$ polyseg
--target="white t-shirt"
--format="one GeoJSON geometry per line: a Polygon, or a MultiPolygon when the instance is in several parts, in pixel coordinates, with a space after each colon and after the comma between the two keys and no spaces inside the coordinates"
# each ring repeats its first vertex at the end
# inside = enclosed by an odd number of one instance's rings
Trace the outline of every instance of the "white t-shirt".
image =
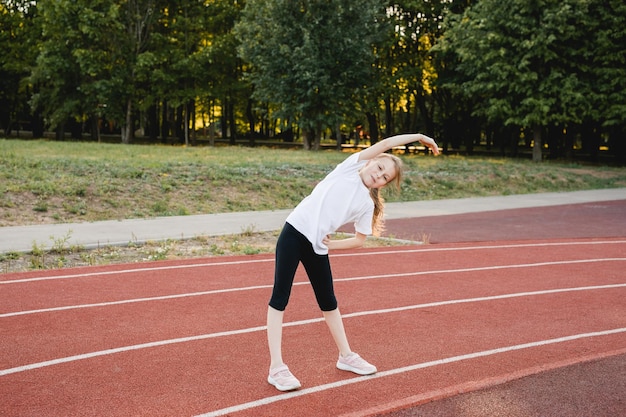
{"type": "Polygon", "coordinates": [[[325,236],[335,231],[343,225],[353,221],[357,232],[367,235],[372,234],[372,223],[374,204],[370,196],[368,189],[363,183],[358,171],[368,162],[358,160],[359,154],[355,153],[341,163],[321,181],[307,197],[291,212],[286,221],[299,231],[312,243],[314,251],[318,254],[323,255],[328,253],[328,247],[321,242],[325,236]]]}

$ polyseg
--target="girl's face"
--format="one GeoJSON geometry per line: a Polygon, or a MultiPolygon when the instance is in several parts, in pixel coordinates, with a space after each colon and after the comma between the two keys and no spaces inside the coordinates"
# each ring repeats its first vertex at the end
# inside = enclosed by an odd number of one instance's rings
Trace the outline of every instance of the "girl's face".
{"type": "Polygon", "coordinates": [[[365,186],[369,188],[380,188],[384,186],[396,176],[396,167],[393,161],[387,158],[370,159],[360,171],[360,176],[365,186]]]}

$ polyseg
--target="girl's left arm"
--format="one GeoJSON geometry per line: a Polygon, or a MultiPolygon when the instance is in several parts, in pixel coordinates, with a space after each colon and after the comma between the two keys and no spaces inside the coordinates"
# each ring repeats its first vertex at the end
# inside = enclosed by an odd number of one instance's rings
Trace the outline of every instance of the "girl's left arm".
{"type": "Polygon", "coordinates": [[[419,142],[431,149],[434,155],[439,155],[440,151],[435,141],[431,138],[418,132],[417,134],[404,134],[392,136],[382,140],[376,143],[363,151],[359,152],[359,161],[366,160],[370,160],[383,153],[397,146],[400,146],[415,142],[419,142]]]}
{"type": "Polygon", "coordinates": [[[329,235],[323,239],[323,244],[327,246],[329,250],[348,249],[358,248],[363,246],[366,240],[367,235],[356,232],[355,236],[350,238],[336,240],[332,240],[329,235]]]}

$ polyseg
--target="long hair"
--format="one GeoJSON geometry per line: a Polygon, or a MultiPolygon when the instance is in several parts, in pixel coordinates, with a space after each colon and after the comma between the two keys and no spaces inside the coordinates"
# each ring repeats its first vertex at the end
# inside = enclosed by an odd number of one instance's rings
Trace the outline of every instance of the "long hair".
{"type": "MultiPolygon", "coordinates": [[[[374,236],[380,236],[384,229],[384,200],[378,188],[370,188],[370,196],[374,203],[374,212],[372,220],[372,230],[374,236]]],[[[402,173],[403,167],[402,160],[396,156],[391,154],[383,153],[372,159],[374,160],[384,158],[391,160],[393,162],[396,169],[396,173],[392,180],[387,185],[391,183],[396,191],[400,191],[400,188],[402,180],[402,173]]]]}

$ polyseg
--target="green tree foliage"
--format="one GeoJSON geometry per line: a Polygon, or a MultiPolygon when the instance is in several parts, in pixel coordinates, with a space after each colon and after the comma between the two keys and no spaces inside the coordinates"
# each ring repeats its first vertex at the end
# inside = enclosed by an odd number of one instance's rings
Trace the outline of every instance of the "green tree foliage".
{"type": "MultiPolygon", "coordinates": [[[[449,2],[439,1],[406,0],[393,3],[387,10],[390,26],[394,29],[392,33],[393,38],[387,50],[382,52],[386,58],[386,67],[391,73],[387,99],[395,102],[402,101],[406,117],[399,121],[401,131],[410,131],[421,130],[434,135],[433,116],[435,109],[433,89],[437,74],[432,61],[431,49],[437,39],[441,36],[443,13],[449,2]]],[[[392,128],[387,134],[391,134],[395,129],[392,128]]]]}
{"type": "Polygon", "coordinates": [[[208,86],[206,74],[210,67],[210,62],[206,52],[206,30],[207,8],[202,1],[185,0],[178,2],[169,2],[162,5],[154,13],[158,13],[158,22],[152,36],[150,45],[142,55],[142,59],[145,63],[142,76],[143,90],[143,108],[163,99],[169,105],[179,109],[182,116],[176,129],[183,139],[185,143],[189,142],[189,128],[194,119],[195,107],[195,100],[204,94],[208,86]]]}
{"type": "MultiPolygon", "coordinates": [[[[206,46],[203,51],[208,63],[204,68],[204,74],[202,79],[206,88],[205,98],[209,102],[218,99],[221,104],[221,124],[223,133],[228,131],[231,143],[235,143],[238,128],[237,115],[243,115],[251,100],[249,83],[244,78],[243,64],[238,56],[237,50],[239,42],[234,33],[233,29],[240,16],[244,5],[240,2],[229,0],[215,0],[207,3],[207,17],[205,37],[206,46]]],[[[249,133],[252,139],[254,134],[254,116],[248,113],[248,124],[252,126],[249,133]]]]}
{"type": "Polygon", "coordinates": [[[273,137],[277,131],[296,126],[305,137],[305,146],[316,148],[322,135],[341,126],[357,126],[367,119],[372,143],[378,139],[379,122],[386,135],[407,131],[424,131],[442,139],[443,144],[465,152],[486,144],[486,149],[529,149],[534,137],[535,160],[540,160],[546,143],[551,156],[566,156],[575,149],[591,157],[606,145],[612,154],[626,158],[626,3],[619,0],[404,0],[395,2],[338,0],[127,0],[0,0],[0,41],[4,47],[0,56],[0,126],[8,133],[21,121],[44,119],[61,136],[66,125],[78,136],[89,128],[98,137],[98,125],[122,134],[123,142],[130,142],[136,129],[142,128],[151,140],[176,138],[183,144],[195,139],[195,120],[207,121],[233,143],[246,134],[253,145],[256,136],[273,137]]]}
{"type": "MultiPolygon", "coordinates": [[[[542,133],[547,126],[558,125],[579,124],[595,113],[594,104],[606,99],[607,90],[598,95],[594,80],[608,68],[600,62],[609,56],[599,57],[595,46],[598,36],[604,32],[599,25],[609,22],[599,16],[597,7],[605,7],[605,2],[598,0],[516,0],[504,2],[496,0],[482,0],[452,19],[443,44],[445,49],[452,50],[459,58],[458,69],[465,77],[458,87],[476,103],[476,114],[485,116],[489,122],[531,128],[533,132],[533,161],[542,160],[542,133]]],[[[618,46],[610,41],[604,43],[606,52],[618,46]]],[[[613,2],[614,11],[625,8],[622,3],[613,2]]]]}
{"type": "Polygon", "coordinates": [[[93,116],[92,121],[102,116],[121,127],[123,143],[130,142],[138,125],[137,114],[146,110],[156,102],[162,101],[184,110],[183,117],[187,122],[179,120],[181,125],[188,129],[195,100],[204,90],[209,59],[205,51],[208,46],[205,28],[208,9],[203,1],[187,0],[172,3],[153,0],[100,0],[92,1],[42,0],[39,5],[42,10],[43,38],[37,66],[33,74],[33,81],[41,87],[33,102],[47,115],[51,125],[61,126],[69,119],[81,120],[93,116]]]}
{"type": "Polygon", "coordinates": [[[119,37],[113,35],[121,30],[119,23],[119,8],[105,0],[90,2],[89,7],[79,1],[52,1],[44,0],[38,3],[42,28],[42,38],[36,66],[33,70],[32,81],[37,88],[37,92],[33,97],[33,106],[45,114],[52,128],[58,128],[61,134],[67,120],[84,121],[84,117],[95,117],[106,114],[119,117],[122,113],[115,112],[116,106],[106,107],[113,104],[115,85],[113,78],[114,69],[118,62],[114,52],[119,46],[119,37]]]}
{"type": "Polygon", "coordinates": [[[134,124],[132,118],[133,103],[143,94],[140,87],[145,68],[151,61],[144,54],[149,36],[154,4],[151,0],[135,0],[124,2],[115,2],[108,0],[85,1],[81,0],[43,0],[38,4],[41,14],[43,40],[36,67],[33,72],[33,81],[39,88],[39,93],[34,96],[34,104],[46,114],[52,126],[62,127],[67,120],[72,118],[80,122],[86,117],[107,116],[122,125],[122,141],[128,143],[132,137],[134,124]]]}
{"type": "Polygon", "coordinates": [[[28,119],[29,111],[28,100],[32,91],[27,81],[37,55],[37,43],[39,32],[37,24],[37,7],[31,2],[26,0],[0,1],[0,45],[2,45],[2,52],[0,56],[0,125],[3,129],[5,134],[9,134],[17,125],[21,119],[28,119]]]}
{"type": "Polygon", "coordinates": [[[242,58],[251,64],[250,79],[255,87],[254,96],[261,101],[279,104],[278,117],[287,120],[296,120],[301,128],[310,134],[305,144],[314,149],[318,147],[322,128],[334,127],[342,116],[351,111],[353,100],[363,86],[371,81],[374,56],[372,46],[379,32],[376,18],[381,10],[381,2],[374,0],[356,2],[349,0],[253,0],[247,2],[240,22],[235,29],[241,44],[240,51],[242,58]]]}
{"type": "Polygon", "coordinates": [[[115,103],[123,103],[121,124],[122,128],[122,142],[129,143],[134,135],[135,125],[133,115],[133,106],[140,102],[147,94],[145,86],[150,81],[148,75],[152,69],[151,36],[154,29],[154,21],[158,17],[156,0],[128,0],[120,2],[119,6],[122,27],[122,31],[115,32],[114,38],[119,42],[117,50],[121,52],[117,54],[112,76],[115,87],[113,91],[116,97],[115,103]]]}
{"type": "Polygon", "coordinates": [[[588,118],[600,122],[602,126],[610,132],[609,147],[612,151],[622,162],[626,161],[626,3],[620,0],[610,0],[608,1],[595,1],[590,4],[587,24],[590,28],[591,37],[587,41],[591,77],[587,80],[591,86],[593,94],[590,106],[592,110],[588,118]]]}

